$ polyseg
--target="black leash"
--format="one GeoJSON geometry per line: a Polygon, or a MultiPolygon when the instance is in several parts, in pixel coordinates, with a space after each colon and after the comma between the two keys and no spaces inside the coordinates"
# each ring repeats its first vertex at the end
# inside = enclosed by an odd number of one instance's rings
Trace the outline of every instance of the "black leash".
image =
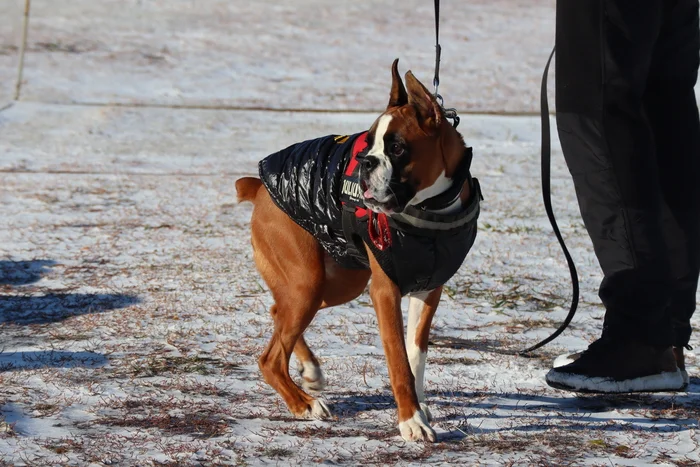
{"type": "Polygon", "coordinates": [[[440,4],[439,0],[435,0],[434,4],[435,6],[435,23],[436,51],[435,70],[434,75],[433,84],[435,88],[435,96],[439,95],[438,93],[439,81],[439,69],[441,54],[441,47],[439,43],[439,26],[440,4]]]}
{"type": "Polygon", "coordinates": [[[545,209],[554,232],[566,258],[571,276],[573,294],[570,309],[564,321],[553,334],[540,342],[520,352],[521,356],[542,347],[556,338],[568,327],[576,312],[579,299],[579,285],[578,276],[574,262],[566,246],[557,224],[553,211],[551,199],[551,141],[549,115],[549,109],[547,97],[547,80],[550,64],[555,52],[553,49],[546,64],[542,78],[540,102],[541,106],[541,135],[542,140],[541,147],[541,164],[542,192],[545,209]]]}
{"type": "Polygon", "coordinates": [[[436,51],[435,70],[433,82],[435,89],[434,95],[442,109],[446,118],[453,120],[453,127],[455,128],[459,125],[460,119],[455,108],[445,108],[443,98],[438,92],[440,80],[439,79],[439,70],[441,55],[441,47],[439,43],[439,26],[440,4],[440,0],[435,0],[434,4],[435,6],[435,23],[436,51]]]}

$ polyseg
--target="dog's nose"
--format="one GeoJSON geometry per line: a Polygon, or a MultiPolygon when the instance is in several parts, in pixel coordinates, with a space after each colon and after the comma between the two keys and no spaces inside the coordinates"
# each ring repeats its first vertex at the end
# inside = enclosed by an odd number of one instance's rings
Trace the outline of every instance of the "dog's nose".
{"type": "Polygon", "coordinates": [[[379,159],[375,156],[371,156],[367,155],[362,161],[362,167],[368,172],[372,170],[378,166],[379,164],[379,159]]]}

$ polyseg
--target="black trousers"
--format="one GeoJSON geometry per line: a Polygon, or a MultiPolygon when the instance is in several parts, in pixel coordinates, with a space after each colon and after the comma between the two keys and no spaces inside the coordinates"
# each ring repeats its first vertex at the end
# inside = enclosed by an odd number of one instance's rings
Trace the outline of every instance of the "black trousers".
{"type": "Polygon", "coordinates": [[[604,333],[619,339],[633,339],[661,347],[687,344],[691,335],[690,319],[695,309],[700,261],[700,125],[694,90],[700,61],[700,33],[698,21],[698,0],[558,0],[556,26],[556,98],[558,130],[565,158],[573,179],[582,216],[604,275],[599,293],[606,310],[604,333]]]}

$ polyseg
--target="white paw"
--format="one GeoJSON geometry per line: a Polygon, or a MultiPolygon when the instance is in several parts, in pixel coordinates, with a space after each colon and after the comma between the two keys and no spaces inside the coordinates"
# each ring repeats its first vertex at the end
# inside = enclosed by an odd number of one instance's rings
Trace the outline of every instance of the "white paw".
{"type": "Polygon", "coordinates": [[[298,365],[298,371],[302,378],[302,387],[307,391],[311,391],[320,392],[325,388],[326,384],[325,378],[319,366],[314,365],[312,362],[305,362],[298,365]]]}
{"type": "Polygon", "coordinates": [[[427,404],[422,402],[419,404],[422,412],[423,412],[425,419],[429,422],[433,421],[433,417],[431,413],[427,404]]]}
{"type": "Polygon", "coordinates": [[[302,418],[319,420],[331,418],[332,416],[331,412],[327,405],[322,401],[315,399],[312,404],[310,408],[306,410],[302,416],[302,418]]]}
{"type": "Polygon", "coordinates": [[[433,442],[437,441],[436,434],[432,428],[430,427],[422,410],[417,410],[412,418],[399,423],[399,428],[402,438],[406,441],[418,441],[423,440],[433,442]]]}

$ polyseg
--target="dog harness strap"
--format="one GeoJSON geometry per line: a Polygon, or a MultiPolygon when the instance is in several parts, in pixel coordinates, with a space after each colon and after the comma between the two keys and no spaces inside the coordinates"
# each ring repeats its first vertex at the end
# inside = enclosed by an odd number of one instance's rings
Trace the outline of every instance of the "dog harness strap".
{"type": "Polygon", "coordinates": [[[353,144],[349,160],[343,171],[341,187],[340,200],[342,207],[342,230],[347,246],[348,254],[364,266],[369,267],[369,260],[363,244],[363,240],[358,234],[358,221],[363,220],[368,217],[368,212],[364,207],[362,199],[362,190],[359,183],[359,167],[358,160],[367,148],[366,136],[367,131],[358,135],[353,144]]]}
{"type": "Polygon", "coordinates": [[[369,261],[366,252],[362,243],[362,238],[356,233],[357,229],[357,225],[356,207],[348,205],[343,205],[342,220],[342,227],[344,236],[346,240],[348,253],[360,263],[369,268],[369,261]]]}

